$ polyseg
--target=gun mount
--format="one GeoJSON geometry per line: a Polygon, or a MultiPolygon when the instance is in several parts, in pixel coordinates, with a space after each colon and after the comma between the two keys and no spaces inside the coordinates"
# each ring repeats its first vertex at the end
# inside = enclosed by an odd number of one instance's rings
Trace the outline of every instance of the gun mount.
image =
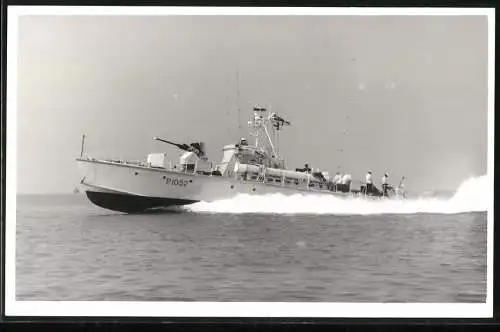
{"type": "Polygon", "coordinates": [[[183,143],[181,144],[170,141],[157,137],[153,137],[153,139],[165,143],[175,146],[181,150],[195,153],[196,156],[201,159],[207,159],[205,151],[205,146],[203,142],[196,142],[188,144],[183,143]]]}

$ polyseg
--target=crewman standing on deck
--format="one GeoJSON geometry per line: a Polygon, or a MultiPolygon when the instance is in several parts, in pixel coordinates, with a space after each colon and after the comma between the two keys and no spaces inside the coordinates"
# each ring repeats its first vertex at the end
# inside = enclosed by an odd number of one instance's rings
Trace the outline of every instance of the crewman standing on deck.
{"type": "Polygon", "coordinates": [[[367,194],[372,193],[373,189],[372,172],[370,171],[368,171],[365,178],[366,186],[365,193],[367,194]]]}
{"type": "Polygon", "coordinates": [[[342,181],[341,182],[343,187],[346,192],[348,192],[350,191],[350,187],[352,180],[351,174],[347,173],[342,177],[342,181]]]}
{"type": "Polygon", "coordinates": [[[336,172],[336,174],[333,179],[334,190],[337,191],[337,185],[341,183],[341,174],[338,172],[336,172]]]}
{"type": "Polygon", "coordinates": [[[401,180],[398,187],[396,189],[396,193],[398,196],[402,196],[402,197],[406,198],[406,194],[404,189],[405,187],[404,182],[406,178],[404,177],[406,176],[402,176],[401,180]]]}
{"type": "Polygon", "coordinates": [[[385,173],[383,177],[382,178],[381,183],[384,197],[385,196],[387,196],[388,182],[388,173],[385,173]]]}

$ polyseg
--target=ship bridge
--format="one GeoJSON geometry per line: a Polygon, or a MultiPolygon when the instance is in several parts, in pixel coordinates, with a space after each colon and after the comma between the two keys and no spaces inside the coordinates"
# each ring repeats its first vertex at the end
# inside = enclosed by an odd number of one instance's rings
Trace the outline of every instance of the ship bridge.
{"type": "Polygon", "coordinates": [[[285,169],[285,164],[284,159],[280,158],[278,144],[278,134],[283,126],[289,126],[290,122],[286,120],[274,113],[265,116],[267,109],[258,107],[255,107],[253,121],[249,121],[248,124],[253,130],[251,136],[255,137],[255,141],[254,145],[249,145],[243,137],[238,144],[232,144],[224,146],[223,151],[223,157],[220,164],[217,165],[217,171],[226,176],[231,176],[237,169],[241,169],[240,165],[246,165],[255,172],[261,173],[260,168],[285,169]],[[274,133],[274,142],[272,137],[274,133]]]}

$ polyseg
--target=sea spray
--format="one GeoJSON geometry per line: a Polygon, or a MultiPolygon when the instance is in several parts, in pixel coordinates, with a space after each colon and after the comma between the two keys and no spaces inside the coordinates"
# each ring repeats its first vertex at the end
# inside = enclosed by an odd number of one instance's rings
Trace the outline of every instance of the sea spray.
{"type": "Polygon", "coordinates": [[[340,198],[328,195],[308,194],[296,194],[288,196],[281,194],[258,195],[240,194],[230,199],[221,200],[210,202],[200,202],[185,207],[185,209],[192,212],[213,213],[231,213],[235,214],[242,213],[285,214],[324,214],[347,215],[396,214],[432,213],[445,214],[450,214],[481,211],[486,211],[491,204],[493,192],[492,183],[488,175],[466,179],[452,197],[448,198],[436,197],[419,197],[407,199],[375,199],[353,198],[340,198]]]}

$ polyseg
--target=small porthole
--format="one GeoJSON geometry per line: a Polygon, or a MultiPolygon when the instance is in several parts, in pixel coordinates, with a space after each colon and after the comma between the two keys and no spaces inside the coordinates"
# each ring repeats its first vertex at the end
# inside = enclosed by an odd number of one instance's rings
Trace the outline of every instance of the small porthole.
{"type": "Polygon", "coordinates": [[[190,180],[188,181],[191,183],[194,181],[190,180]]]}
{"type": "Polygon", "coordinates": [[[257,188],[252,188],[252,192],[253,190],[255,193],[256,189],[257,188]]]}
{"type": "Polygon", "coordinates": [[[166,179],[166,176],[161,177],[164,179],[166,179]]]}
{"type": "Polygon", "coordinates": [[[234,187],[234,185],[231,185],[230,188],[233,189],[234,187]]]}
{"type": "Polygon", "coordinates": [[[134,172],[134,175],[138,175],[139,173],[138,172],[134,172]]]}

